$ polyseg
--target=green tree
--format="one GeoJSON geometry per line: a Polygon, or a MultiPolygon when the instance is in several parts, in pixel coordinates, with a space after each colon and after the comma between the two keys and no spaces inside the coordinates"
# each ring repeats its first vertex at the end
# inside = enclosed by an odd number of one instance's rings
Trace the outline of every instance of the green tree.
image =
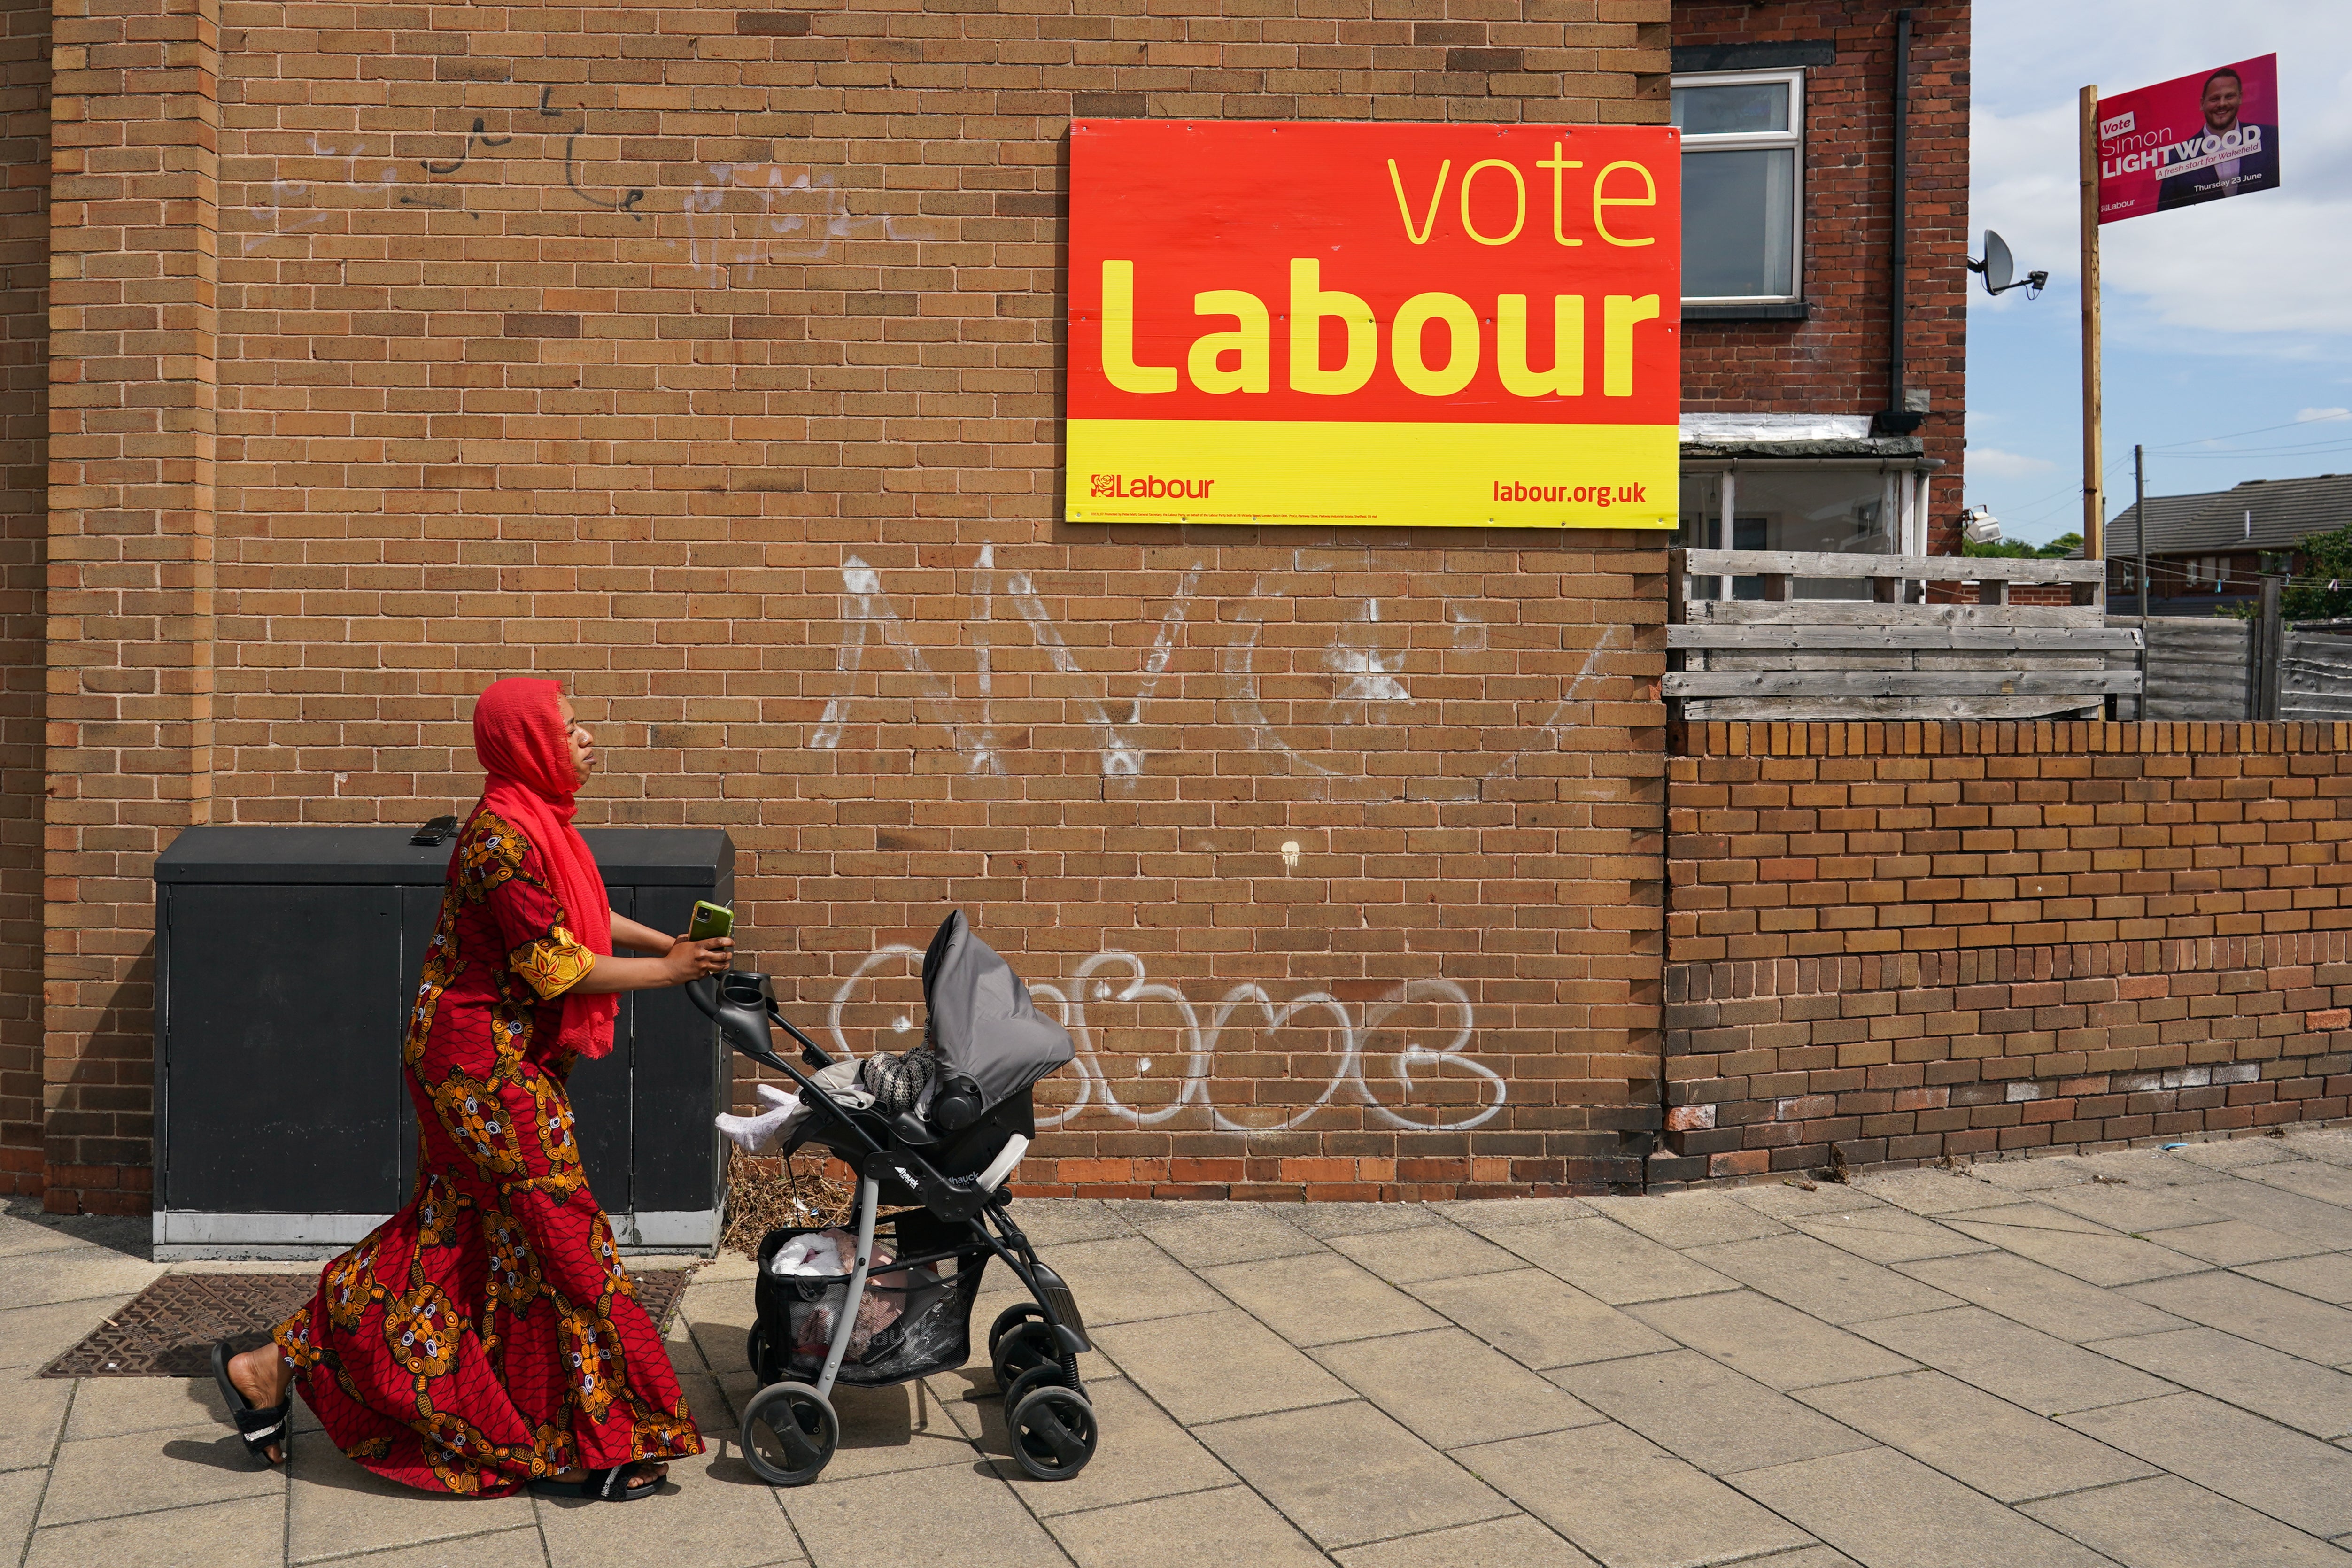
{"type": "MultiPolygon", "coordinates": [[[[2281,602],[2282,620],[2288,622],[2352,618],[2352,524],[2330,532],[2304,537],[2298,547],[2305,560],[2305,571],[2291,579],[2283,589],[2281,602]]],[[[2216,615],[2249,621],[2258,613],[2258,601],[2247,601],[2216,610],[2216,615]]]]}

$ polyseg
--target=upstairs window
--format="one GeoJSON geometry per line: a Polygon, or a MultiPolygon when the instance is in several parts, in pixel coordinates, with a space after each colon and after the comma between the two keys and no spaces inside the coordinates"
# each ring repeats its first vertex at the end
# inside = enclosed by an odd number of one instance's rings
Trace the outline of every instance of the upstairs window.
{"type": "Polygon", "coordinates": [[[1801,69],[1678,76],[1672,82],[1672,121],[1683,133],[1684,225],[1683,288],[1685,300],[1697,304],[1793,304],[1801,295],[1803,77],[1801,69]]]}

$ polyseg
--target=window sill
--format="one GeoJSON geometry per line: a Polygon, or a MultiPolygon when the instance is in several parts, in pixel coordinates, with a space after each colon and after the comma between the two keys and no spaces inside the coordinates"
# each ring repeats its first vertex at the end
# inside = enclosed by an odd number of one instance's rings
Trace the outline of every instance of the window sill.
{"type": "Polygon", "coordinates": [[[1802,300],[1778,302],[1738,302],[1715,303],[1685,300],[1681,307],[1681,318],[1685,321],[1801,321],[1809,319],[1809,303],[1802,300]]]}

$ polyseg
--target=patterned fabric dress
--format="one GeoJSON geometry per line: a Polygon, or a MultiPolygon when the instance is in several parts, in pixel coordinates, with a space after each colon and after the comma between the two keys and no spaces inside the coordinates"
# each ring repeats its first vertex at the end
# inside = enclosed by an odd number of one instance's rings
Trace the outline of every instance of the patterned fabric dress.
{"type": "Polygon", "coordinates": [[[337,1446],[368,1469],[416,1488],[494,1497],[561,1469],[691,1456],[703,1447],[660,1340],[620,1261],[610,1224],[586,1186],[564,1084],[573,1060],[555,1048],[563,992],[590,970],[593,957],[570,933],[536,848],[487,809],[478,809],[461,836],[403,1050],[421,1131],[417,1188],[409,1205],[323,1270],[317,1297],[276,1331],[304,1398],[337,1446]]]}

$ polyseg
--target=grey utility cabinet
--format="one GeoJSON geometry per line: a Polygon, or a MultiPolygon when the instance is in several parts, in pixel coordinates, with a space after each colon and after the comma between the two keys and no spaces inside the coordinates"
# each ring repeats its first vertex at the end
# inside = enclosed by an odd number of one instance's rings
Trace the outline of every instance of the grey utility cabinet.
{"type": "MultiPolygon", "coordinates": [[[[417,1133],[400,1050],[425,948],[436,925],[452,841],[415,846],[408,828],[205,826],[184,831],[156,862],[155,1239],[158,1259],[325,1256],[350,1245],[409,1199],[415,1175],[417,1133]]],[[[625,1248],[706,1252],[715,1249],[724,1194],[722,1147],[711,1118],[731,1103],[731,1066],[712,1024],[677,990],[625,995],[610,1055],[577,1064],[570,1086],[587,1178],[625,1248]]],[[[604,829],[583,833],[605,875],[614,911],[667,932],[684,931],[696,900],[732,904],[732,842],[720,830],[604,829]]]]}

